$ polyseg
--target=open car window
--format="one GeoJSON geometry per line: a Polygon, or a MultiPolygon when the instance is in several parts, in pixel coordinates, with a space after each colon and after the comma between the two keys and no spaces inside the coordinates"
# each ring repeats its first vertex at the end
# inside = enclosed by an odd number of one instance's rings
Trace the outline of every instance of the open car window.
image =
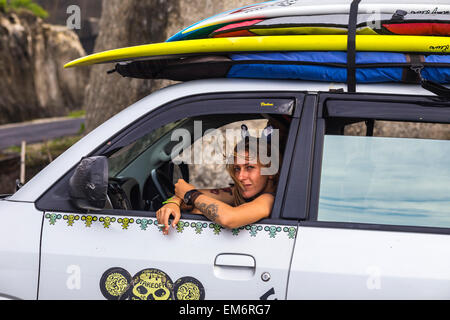
{"type": "MultiPolygon", "coordinates": [[[[221,130],[232,123],[245,122],[252,128],[251,121],[255,120],[265,124],[269,119],[281,127],[287,138],[291,122],[300,112],[304,94],[295,95],[280,93],[280,98],[273,98],[273,94],[255,94],[249,93],[224,99],[222,95],[209,95],[207,99],[195,96],[166,105],[135,121],[120,132],[113,132],[106,142],[99,146],[90,154],[84,156],[88,158],[104,157],[106,161],[106,180],[109,200],[102,209],[95,206],[95,210],[115,210],[109,214],[123,215],[128,210],[136,211],[135,215],[150,216],[159,209],[170,193],[178,179],[182,178],[186,181],[200,184],[199,177],[207,176],[196,173],[198,163],[185,162],[177,163],[173,161],[183,150],[188,150],[197,140],[206,141],[211,130],[221,130]],[[188,138],[182,140],[183,135],[188,138]]],[[[38,200],[37,205],[41,210],[68,212],[85,212],[86,208],[77,204],[72,195],[70,181],[78,166],[72,168],[38,200]]],[[[215,188],[218,184],[228,186],[229,179],[208,179],[217,183],[209,187],[215,188]]],[[[208,176],[215,172],[225,173],[220,167],[210,166],[208,176]]],[[[104,178],[102,184],[106,183],[104,178]]]]}
{"type": "MultiPolygon", "coordinates": [[[[166,124],[108,155],[110,181],[114,183],[113,189],[123,189],[120,198],[128,198],[128,203],[124,206],[120,205],[120,201],[112,200],[109,209],[127,209],[151,211],[157,211],[166,199],[173,195],[173,185],[181,178],[199,188],[206,189],[224,188],[229,187],[232,181],[226,169],[225,164],[235,145],[242,139],[241,132],[241,125],[247,126],[252,136],[259,137],[270,121],[277,124],[281,129],[283,139],[289,130],[289,120],[278,115],[256,114],[221,114],[217,115],[206,115],[182,119],[166,124]]],[[[276,144],[284,144],[278,140],[276,144]]],[[[110,195],[111,199],[116,196],[110,195]]]]}

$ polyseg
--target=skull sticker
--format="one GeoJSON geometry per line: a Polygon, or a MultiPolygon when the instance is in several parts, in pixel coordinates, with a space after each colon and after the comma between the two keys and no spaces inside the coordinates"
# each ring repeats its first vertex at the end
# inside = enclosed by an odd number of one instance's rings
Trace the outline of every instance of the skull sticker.
{"type": "Polygon", "coordinates": [[[161,270],[155,269],[146,269],[137,273],[133,278],[133,287],[131,291],[130,296],[132,300],[173,300],[173,283],[169,276],[161,270]]]}
{"type": "Polygon", "coordinates": [[[158,269],[153,268],[149,269],[145,269],[139,272],[132,278],[125,269],[118,267],[108,269],[103,274],[100,281],[100,289],[104,297],[109,300],[201,300],[205,300],[205,289],[200,281],[192,277],[183,277],[177,280],[174,284],[169,276],[164,272],[158,269]]]}

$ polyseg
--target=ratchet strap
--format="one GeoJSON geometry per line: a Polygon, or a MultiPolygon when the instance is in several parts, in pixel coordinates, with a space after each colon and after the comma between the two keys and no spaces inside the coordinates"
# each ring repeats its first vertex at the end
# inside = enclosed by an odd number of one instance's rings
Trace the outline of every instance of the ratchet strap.
{"type": "Polygon", "coordinates": [[[427,80],[422,78],[421,80],[421,84],[423,88],[441,97],[445,98],[450,99],[450,89],[444,86],[432,81],[427,80]]]}
{"type": "Polygon", "coordinates": [[[351,4],[349,18],[348,30],[347,53],[347,82],[348,92],[356,92],[356,36],[357,22],[358,10],[359,4],[361,0],[353,0],[351,4]]]}
{"type": "Polygon", "coordinates": [[[418,76],[421,84],[422,88],[431,92],[442,98],[450,99],[450,89],[436,82],[425,79],[422,75],[422,71],[424,67],[422,64],[412,65],[411,70],[412,70],[417,73],[418,76]]]}

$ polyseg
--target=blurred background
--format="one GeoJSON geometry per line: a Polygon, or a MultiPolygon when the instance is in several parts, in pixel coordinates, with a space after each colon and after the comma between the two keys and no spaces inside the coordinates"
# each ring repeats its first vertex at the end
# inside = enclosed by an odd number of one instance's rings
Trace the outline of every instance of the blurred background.
{"type": "Polygon", "coordinates": [[[16,181],[21,176],[20,165],[21,153],[27,166],[22,178],[24,183],[84,135],[123,109],[154,91],[171,84],[170,81],[127,79],[116,74],[108,75],[106,71],[113,69],[112,64],[63,70],[63,65],[70,61],[94,52],[149,43],[162,42],[180,30],[198,21],[224,11],[260,2],[260,0],[102,0],[0,0],[0,194],[14,192],[16,181]]]}

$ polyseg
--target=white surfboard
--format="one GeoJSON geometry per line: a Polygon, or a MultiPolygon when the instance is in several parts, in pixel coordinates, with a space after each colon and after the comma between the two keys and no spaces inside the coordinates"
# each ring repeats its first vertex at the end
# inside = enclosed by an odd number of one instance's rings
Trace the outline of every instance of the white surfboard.
{"type": "MultiPolygon", "coordinates": [[[[188,38],[190,33],[198,31],[204,28],[210,28],[216,26],[225,25],[232,22],[256,19],[262,19],[291,16],[335,14],[349,14],[352,0],[330,0],[325,4],[317,4],[317,0],[276,0],[248,6],[233,10],[208,18],[193,25],[179,32],[167,40],[170,41],[176,41],[188,38]]],[[[450,16],[450,4],[444,0],[362,0],[359,6],[359,13],[365,14],[369,13],[374,15],[374,20],[377,14],[394,14],[399,10],[403,10],[409,15],[445,15],[450,16]]]]}

